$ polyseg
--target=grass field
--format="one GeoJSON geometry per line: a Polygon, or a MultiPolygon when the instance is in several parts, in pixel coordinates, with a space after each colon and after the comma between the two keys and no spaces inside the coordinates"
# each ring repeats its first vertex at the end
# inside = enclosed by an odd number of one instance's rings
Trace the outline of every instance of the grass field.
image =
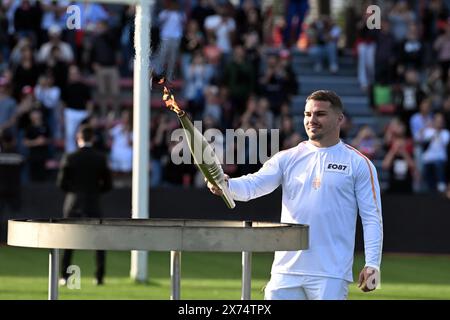
{"type": "MultiPolygon", "coordinates": [[[[73,263],[81,267],[81,289],[60,288],[59,299],[168,299],[170,295],[170,254],[166,252],[149,252],[149,284],[136,284],[129,279],[130,252],[107,252],[107,273],[104,286],[97,287],[92,284],[94,265],[94,253],[87,251],[75,251],[73,263]]],[[[357,289],[356,284],[351,285],[349,299],[450,299],[450,256],[431,256],[386,254],[383,258],[381,289],[369,294],[364,294],[357,289]]],[[[241,257],[239,253],[182,253],[181,299],[217,299],[221,300],[240,299],[241,277],[241,257]]],[[[18,248],[2,246],[0,250],[0,299],[47,299],[48,254],[47,250],[18,248]]],[[[268,280],[273,254],[253,254],[252,283],[252,299],[263,299],[262,288],[268,280]]],[[[355,280],[363,262],[362,255],[356,255],[354,267],[355,280]]]]}

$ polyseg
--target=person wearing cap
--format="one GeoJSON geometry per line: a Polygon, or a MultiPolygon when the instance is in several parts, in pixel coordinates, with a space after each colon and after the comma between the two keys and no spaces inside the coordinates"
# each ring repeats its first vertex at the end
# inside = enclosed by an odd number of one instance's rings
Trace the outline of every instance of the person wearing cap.
{"type": "Polygon", "coordinates": [[[74,58],[74,54],[71,46],[67,43],[61,40],[61,36],[62,30],[58,25],[52,25],[48,30],[49,41],[43,44],[40,48],[37,57],[37,61],[40,63],[45,63],[50,57],[52,48],[57,47],[60,49],[60,54],[61,60],[68,64],[73,62],[74,58]]]}

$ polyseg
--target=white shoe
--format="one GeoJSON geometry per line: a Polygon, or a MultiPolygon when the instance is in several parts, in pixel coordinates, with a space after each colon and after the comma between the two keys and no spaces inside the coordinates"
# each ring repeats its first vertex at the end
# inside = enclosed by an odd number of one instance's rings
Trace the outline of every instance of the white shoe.
{"type": "Polygon", "coordinates": [[[437,186],[438,191],[442,193],[446,191],[446,184],[443,182],[439,182],[437,186]]]}
{"type": "Polygon", "coordinates": [[[339,69],[337,65],[331,65],[330,68],[330,72],[334,74],[338,72],[339,69]]]}

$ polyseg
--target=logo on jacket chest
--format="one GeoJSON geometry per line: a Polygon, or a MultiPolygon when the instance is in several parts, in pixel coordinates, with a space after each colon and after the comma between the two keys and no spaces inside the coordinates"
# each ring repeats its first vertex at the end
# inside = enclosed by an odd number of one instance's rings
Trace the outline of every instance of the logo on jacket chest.
{"type": "Polygon", "coordinates": [[[325,167],[325,171],[332,172],[336,172],[346,174],[350,173],[349,172],[349,165],[347,164],[332,162],[328,162],[330,163],[326,163],[325,167]]]}

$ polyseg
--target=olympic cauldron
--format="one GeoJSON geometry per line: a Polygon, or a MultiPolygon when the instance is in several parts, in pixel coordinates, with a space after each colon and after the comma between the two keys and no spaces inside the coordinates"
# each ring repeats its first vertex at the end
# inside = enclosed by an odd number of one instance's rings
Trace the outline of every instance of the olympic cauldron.
{"type": "Polygon", "coordinates": [[[309,226],[298,224],[240,221],[201,220],[159,219],[62,219],[8,220],[8,245],[13,246],[50,249],[49,258],[49,279],[48,298],[53,300],[58,298],[58,279],[59,249],[106,250],[124,250],[171,251],[171,276],[172,290],[171,299],[180,299],[180,281],[181,252],[242,252],[243,269],[242,276],[242,299],[250,299],[251,283],[251,252],[297,251],[307,249],[309,240],[309,226]]]}

